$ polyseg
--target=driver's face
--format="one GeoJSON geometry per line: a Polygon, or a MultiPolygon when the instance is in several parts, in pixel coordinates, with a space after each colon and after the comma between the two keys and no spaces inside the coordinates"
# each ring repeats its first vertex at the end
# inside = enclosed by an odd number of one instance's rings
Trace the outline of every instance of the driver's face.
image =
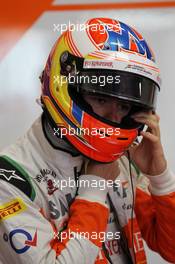
{"type": "Polygon", "coordinates": [[[83,97],[86,102],[91,106],[94,112],[100,116],[113,122],[121,123],[123,117],[125,117],[129,112],[131,108],[131,105],[128,103],[124,103],[120,101],[113,97],[109,97],[101,95],[90,95],[84,94],[83,97]]]}

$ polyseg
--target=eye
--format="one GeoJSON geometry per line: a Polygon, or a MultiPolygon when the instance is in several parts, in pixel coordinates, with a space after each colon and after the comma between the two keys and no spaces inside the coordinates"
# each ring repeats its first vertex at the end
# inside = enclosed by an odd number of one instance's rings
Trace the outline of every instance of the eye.
{"type": "Polygon", "coordinates": [[[103,98],[97,98],[96,101],[97,99],[98,103],[102,105],[106,103],[106,100],[103,98]]]}
{"type": "Polygon", "coordinates": [[[100,105],[103,105],[108,102],[107,98],[106,98],[102,96],[92,96],[91,99],[93,101],[100,105]]]}
{"type": "Polygon", "coordinates": [[[125,104],[121,103],[118,105],[118,110],[122,112],[127,113],[130,111],[131,107],[129,104],[125,104]]]}

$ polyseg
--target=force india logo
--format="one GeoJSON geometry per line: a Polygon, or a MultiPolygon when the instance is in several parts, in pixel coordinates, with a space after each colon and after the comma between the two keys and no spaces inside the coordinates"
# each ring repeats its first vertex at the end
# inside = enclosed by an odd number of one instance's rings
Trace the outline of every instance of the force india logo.
{"type": "Polygon", "coordinates": [[[17,198],[15,199],[10,202],[4,204],[0,206],[0,221],[5,220],[18,214],[22,212],[26,209],[26,206],[22,200],[23,199],[17,198]]]}

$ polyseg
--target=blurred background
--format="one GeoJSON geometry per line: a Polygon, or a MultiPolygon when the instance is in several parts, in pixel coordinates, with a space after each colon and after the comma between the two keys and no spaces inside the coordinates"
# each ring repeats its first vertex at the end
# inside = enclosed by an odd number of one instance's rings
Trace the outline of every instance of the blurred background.
{"type": "MultiPolygon", "coordinates": [[[[0,103],[0,150],[14,141],[28,129],[41,112],[40,108],[36,103],[36,99],[40,94],[40,87],[39,76],[44,66],[51,47],[57,38],[61,33],[60,26],[64,24],[63,29],[68,25],[72,23],[81,23],[82,20],[94,17],[109,17],[120,20],[136,28],[145,38],[154,51],[161,71],[162,83],[161,91],[159,95],[157,111],[161,118],[161,127],[162,141],[169,164],[175,170],[174,156],[175,150],[175,142],[174,138],[175,134],[175,86],[174,82],[175,72],[175,8],[175,1],[158,1],[120,0],[79,0],[47,0],[13,1],[7,0],[1,3],[0,16],[0,103]]],[[[155,264],[157,263],[162,264],[169,263],[147,248],[148,263],[155,264]]]]}

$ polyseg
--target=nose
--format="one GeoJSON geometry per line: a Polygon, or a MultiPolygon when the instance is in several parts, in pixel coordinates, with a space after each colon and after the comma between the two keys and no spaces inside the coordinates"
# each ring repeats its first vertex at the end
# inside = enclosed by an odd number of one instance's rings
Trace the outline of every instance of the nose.
{"type": "Polygon", "coordinates": [[[120,111],[118,105],[117,106],[116,102],[111,102],[111,105],[106,114],[106,119],[107,119],[113,122],[121,123],[122,119],[125,115],[125,114],[120,111]]]}

